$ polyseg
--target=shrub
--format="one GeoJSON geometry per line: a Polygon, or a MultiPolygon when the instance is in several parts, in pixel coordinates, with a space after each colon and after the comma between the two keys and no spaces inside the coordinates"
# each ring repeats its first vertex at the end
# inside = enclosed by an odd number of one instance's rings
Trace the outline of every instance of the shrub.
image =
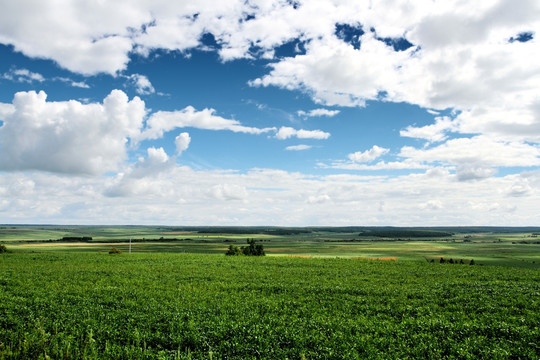
{"type": "Polygon", "coordinates": [[[229,248],[225,255],[232,256],[244,255],[249,256],[265,256],[264,248],[262,244],[255,244],[255,239],[247,239],[249,246],[240,248],[234,245],[229,245],[229,248]]]}
{"type": "Polygon", "coordinates": [[[247,241],[249,245],[250,246],[242,248],[244,255],[253,256],[265,256],[265,253],[262,244],[255,244],[255,240],[253,239],[248,239],[247,241]]]}
{"type": "Polygon", "coordinates": [[[109,254],[121,254],[122,252],[121,250],[115,247],[113,247],[109,250],[109,254]]]}
{"type": "Polygon", "coordinates": [[[6,253],[8,252],[7,248],[4,244],[0,244],[0,253],[6,253]]]}
{"type": "Polygon", "coordinates": [[[236,256],[243,255],[242,249],[236,246],[236,245],[231,244],[229,247],[228,251],[225,254],[225,255],[230,256],[236,256]]]}

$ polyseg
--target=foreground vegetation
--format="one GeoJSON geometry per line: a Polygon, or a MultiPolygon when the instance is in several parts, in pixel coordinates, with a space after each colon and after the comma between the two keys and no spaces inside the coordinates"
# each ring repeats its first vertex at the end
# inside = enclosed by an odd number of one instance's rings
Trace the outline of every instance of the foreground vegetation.
{"type": "Polygon", "coordinates": [[[173,358],[192,359],[272,359],[439,358],[539,359],[540,355],[540,277],[537,269],[500,266],[477,266],[407,261],[373,261],[336,258],[257,257],[161,253],[109,255],[105,252],[55,252],[33,253],[16,251],[0,255],[0,359],[78,358],[138,359],[173,358]]]}

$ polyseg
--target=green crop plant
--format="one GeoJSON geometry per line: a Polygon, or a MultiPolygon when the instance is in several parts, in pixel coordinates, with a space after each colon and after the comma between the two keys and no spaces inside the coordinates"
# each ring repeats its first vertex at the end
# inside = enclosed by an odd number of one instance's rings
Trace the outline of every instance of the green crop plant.
{"type": "Polygon", "coordinates": [[[540,355],[540,295],[540,276],[537,269],[512,267],[441,265],[424,261],[366,261],[338,258],[317,258],[263,257],[152,253],[134,253],[130,256],[108,256],[106,252],[16,252],[0,259],[0,359],[86,359],[209,359],[301,359],[456,358],[538,359],[540,355]]]}

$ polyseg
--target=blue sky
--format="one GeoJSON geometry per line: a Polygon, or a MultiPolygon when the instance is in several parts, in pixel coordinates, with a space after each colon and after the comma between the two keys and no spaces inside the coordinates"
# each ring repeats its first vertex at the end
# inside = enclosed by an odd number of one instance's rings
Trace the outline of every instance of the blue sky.
{"type": "Polygon", "coordinates": [[[125,1],[87,5],[69,1],[53,3],[28,1],[4,2],[0,23],[0,223],[227,225],[538,225],[540,212],[540,70],[537,32],[540,27],[540,5],[531,0],[516,3],[504,0],[479,5],[458,1],[383,1],[370,6],[368,2],[302,1],[188,1],[178,4],[125,1]]]}

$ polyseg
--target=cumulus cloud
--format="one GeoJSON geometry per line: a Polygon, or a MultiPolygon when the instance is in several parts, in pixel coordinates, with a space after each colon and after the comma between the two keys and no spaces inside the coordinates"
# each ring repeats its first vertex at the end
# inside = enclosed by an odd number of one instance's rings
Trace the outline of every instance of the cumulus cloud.
{"type": "Polygon", "coordinates": [[[321,140],[330,138],[330,133],[319,130],[306,130],[302,129],[298,130],[291,127],[281,127],[276,134],[276,139],[284,140],[292,137],[296,137],[300,139],[316,139],[321,140]]]}
{"type": "MultiPolygon", "coordinates": [[[[540,71],[538,37],[540,30],[540,5],[534,0],[473,3],[392,0],[378,3],[321,1],[252,3],[239,0],[213,1],[153,2],[120,0],[91,6],[75,2],[29,4],[27,0],[15,3],[0,14],[0,41],[31,57],[47,58],[72,71],[88,75],[104,72],[115,75],[126,69],[132,51],[147,56],[154,48],[187,53],[192,49],[205,47],[202,35],[211,33],[217,45],[213,48],[225,61],[240,58],[271,58],[268,73],[249,82],[254,86],[277,86],[285,89],[304,91],[317,102],[328,105],[363,106],[370,100],[405,102],[435,111],[452,108],[460,115],[450,124],[446,120],[422,127],[410,127],[402,131],[403,136],[422,138],[434,142],[446,140],[446,131],[504,136],[506,130],[514,128],[513,139],[538,142],[539,121],[537,99],[540,71]],[[272,57],[277,47],[295,42],[300,50],[288,56],[272,57]],[[354,35],[346,35],[343,29],[349,29],[354,35]]],[[[153,87],[144,75],[132,75],[140,95],[152,93],[153,87]]],[[[330,112],[316,109],[309,112],[301,112],[300,116],[330,116],[330,112]]]]}
{"type": "MultiPolygon", "coordinates": [[[[400,156],[406,158],[419,162],[436,163],[443,163],[455,165],[482,164],[484,168],[491,167],[512,167],[516,166],[527,167],[540,165],[540,149],[532,145],[520,142],[506,142],[484,136],[478,136],[470,138],[460,138],[448,140],[446,143],[433,147],[421,149],[406,146],[401,149],[400,156]]],[[[485,170],[481,173],[487,173],[485,170]]]]}
{"type": "Polygon", "coordinates": [[[181,132],[175,139],[176,151],[177,155],[179,155],[186,150],[187,150],[191,141],[191,138],[187,132],[181,132]]]}
{"type": "Polygon", "coordinates": [[[496,170],[490,167],[481,164],[469,163],[461,164],[457,167],[456,174],[459,181],[463,181],[476,180],[484,179],[493,176],[496,172],[496,170]]]}
{"type": "Polygon", "coordinates": [[[39,170],[75,174],[97,174],[116,170],[119,164],[126,159],[126,145],[128,139],[137,135],[142,126],[145,113],[144,103],[137,97],[131,100],[121,91],[113,90],[101,103],[83,104],[75,100],[56,102],[47,101],[46,92],[20,92],[16,94],[11,105],[5,106],[11,111],[4,111],[2,115],[3,124],[0,128],[0,168],[4,170],[39,170]]]}
{"type": "Polygon", "coordinates": [[[385,154],[389,152],[389,149],[383,148],[376,145],[375,144],[372,148],[363,152],[356,152],[348,155],[348,157],[351,161],[356,162],[370,162],[385,154]]]}
{"type": "Polygon", "coordinates": [[[445,140],[449,137],[445,133],[449,131],[456,128],[456,126],[450,117],[436,117],[436,121],[434,124],[428,125],[421,127],[409,126],[405,129],[400,131],[400,135],[404,137],[418,138],[427,140],[429,142],[440,142],[445,140]]]}
{"type": "Polygon", "coordinates": [[[127,78],[135,88],[137,94],[142,95],[147,95],[155,93],[155,90],[149,79],[144,75],[138,74],[133,74],[125,77],[127,77],[127,78]]]}
{"type": "Polygon", "coordinates": [[[332,117],[340,113],[340,111],[338,110],[332,110],[321,108],[317,109],[314,109],[307,112],[302,110],[301,110],[296,113],[300,116],[309,117],[320,117],[324,116],[328,117],[332,117]]]}
{"type": "MultiPolygon", "coordinates": [[[[255,169],[245,172],[207,170],[198,171],[174,163],[157,171],[147,172],[146,176],[137,178],[126,173],[111,177],[68,177],[50,173],[5,173],[0,178],[0,217],[11,222],[72,222],[82,224],[116,224],[120,223],[164,224],[227,225],[239,224],[252,225],[264,224],[285,226],[314,225],[357,225],[359,218],[366,219],[365,225],[379,225],[390,224],[414,226],[459,224],[464,225],[527,225],[535,222],[537,215],[540,176],[537,172],[486,178],[480,187],[475,181],[458,182],[451,176],[432,177],[425,174],[402,175],[397,177],[345,175],[309,175],[269,169],[255,169]],[[432,217],[436,209],[451,209],[451,211],[436,211],[437,218],[432,217]]],[[[164,158],[159,148],[154,151],[154,166],[158,166],[164,158]]],[[[152,156],[147,152],[142,162],[152,156]]]]}

